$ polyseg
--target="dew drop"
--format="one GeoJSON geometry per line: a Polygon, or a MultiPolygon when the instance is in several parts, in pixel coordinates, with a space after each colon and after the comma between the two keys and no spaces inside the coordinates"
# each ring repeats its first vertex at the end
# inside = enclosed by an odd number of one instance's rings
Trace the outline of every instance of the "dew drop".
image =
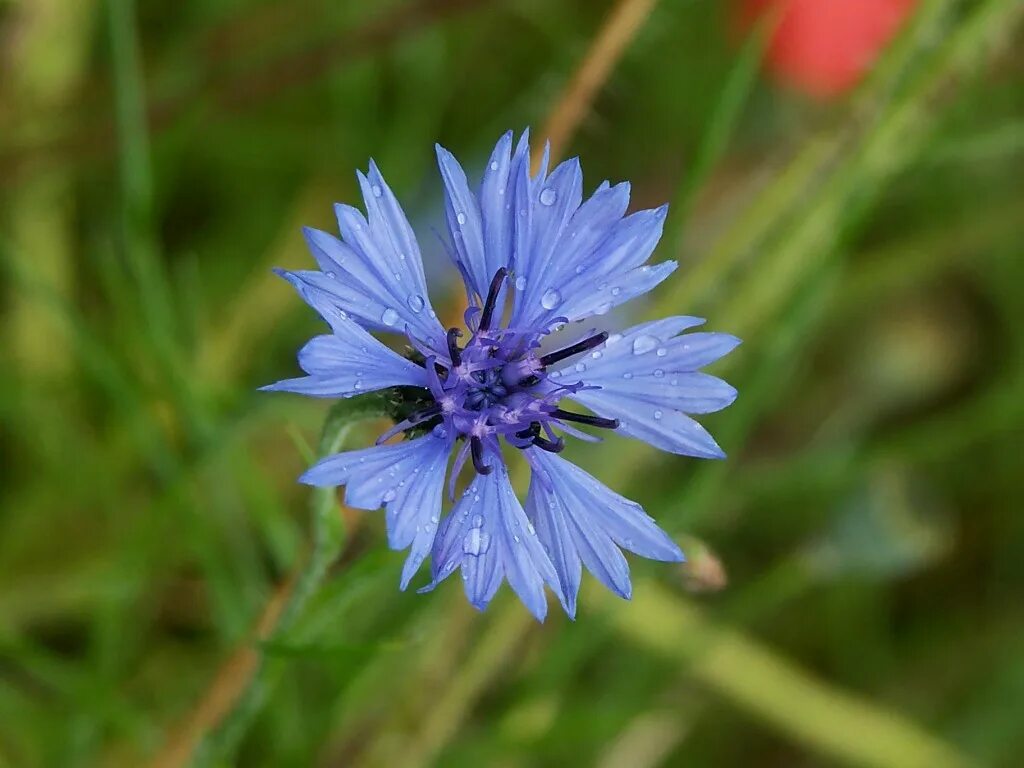
{"type": "Polygon", "coordinates": [[[663,416],[663,412],[660,410],[655,410],[653,414],[653,415],[656,420],[660,420],[663,416]]]}
{"type": "Polygon", "coordinates": [[[518,276],[515,281],[515,286],[517,290],[522,291],[526,289],[527,282],[525,276],[518,276]]]}
{"type": "Polygon", "coordinates": [[[557,201],[558,195],[557,191],[551,187],[547,187],[541,191],[539,198],[541,204],[545,206],[552,206],[557,201]]]}
{"type": "Polygon", "coordinates": [[[383,502],[388,503],[394,500],[397,495],[394,489],[390,489],[383,495],[382,500],[383,502]]]}
{"type": "Polygon", "coordinates": [[[491,171],[497,171],[499,167],[498,163],[496,161],[492,161],[489,166],[491,171]]]}
{"type": "Polygon", "coordinates": [[[417,294],[413,294],[409,296],[407,301],[408,305],[413,312],[418,313],[422,310],[425,304],[423,297],[417,294]]]}
{"type": "Polygon", "coordinates": [[[459,212],[456,217],[457,221],[459,225],[465,225],[467,219],[465,213],[459,212]]]}
{"type": "Polygon", "coordinates": [[[580,362],[575,364],[575,368],[576,372],[581,373],[585,372],[586,370],[586,366],[584,363],[580,362]]]}
{"type": "Polygon", "coordinates": [[[386,326],[393,326],[399,318],[398,312],[391,308],[386,308],[381,316],[381,322],[386,326]]]}
{"type": "Polygon", "coordinates": [[[656,378],[660,378],[664,376],[664,372],[665,373],[663,369],[656,369],[653,373],[653,374],[656,378]]]}
{"type": "Polygon", "coordinates": [[[600,359],[602,356],[602,352],[599,350],[592,352],[591,357],[594,359],[600,359]]]}
{"type": "Polygon", "coordinates": [[[609,336],[606,342],[606,347],[609,347],[620,341],[622,338],[621,334],[616,333],[609,336]]]}
{"type": "Polygon", "coordinates": [[[559,291],[553,288],[549,288],[543,295],[541,299],[541,304],[544,309],[548,310],[552,310],[558,307],[562,302],[562,297],[559,291]]]}
{"type": "Polygon", "coordinates": [[[633,374],[630,372],[626,372],[624,373],[623,374],[623,378],[628,380],[633,378],[633,374]]]}
{"type": "Polygon", "coordinates": [[[326,276],[330,278],[336,278],[336,273],[332,271],[328,271],[327,273],[326,271],[326,276]]]}
{"type": "MultiPolygon", "coordinates": [[[[481,528],[483,524],[483,517],[478,514],[473,516],[471,523],[473,528],[481,528]]],[[[476,498],[479,499],[478,495],[476,498]]]]}
{"type": "Polygon", "coordinates": [[[490,535],[481,531],[479,528],[472,528],[464,538],[463,543],[463,552],[472,556],[478,556],[487,552],[490,544],[490,535]]]}
{"type": "Polygon", "coordinates": [[[663,357],[667,355],[668,351],[665,347],[662,347],[658,348],[656,353],[658,357],[663,357]]]}
{"type": "Polygon", "coordinates": [[[372,185],[372,192],[376,198],[380,198],[382,195],[382,188],[378,185],[372,185]]]}
{"type": "Polygon", "coordinates": [[[613,287],[611,290],[611,294],[614,296],[618,296],[621,292],[621,288],[619,287],[613,287]]]}
{"type": "Polygon", "coordinates": [[[656,348],[658,344],[658,340],[652,336],[643,334],[634,339],[632,348],[634,355],[642,355],[656,348]]]}
{"type": "Polygon", "coordinates": [[[354,382],[353,388],[356,390],[361,390],[363,386],[362,382],[358,380],[354,382]]]}
{"type": "Polygon", "coordinates": [[[578,275],[582,275],[585,270],[585,266],[581,265],[577,265],[575,269],[575,273],[578,275]]]}

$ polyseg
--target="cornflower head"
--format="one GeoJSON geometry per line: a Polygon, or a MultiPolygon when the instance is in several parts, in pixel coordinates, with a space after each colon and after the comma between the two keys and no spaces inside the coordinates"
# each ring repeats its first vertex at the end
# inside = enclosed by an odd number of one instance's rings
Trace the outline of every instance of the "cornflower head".
{"type": "Polygon", "coordinates": [[[465,329],[442,327],[429,301],[419,246],[405,214],[374,163],[358,177],[368,215],[348,205],[335,206],[341,238],[308,227],[304,233],[319,270],[280,272],[329,325],[331,332],[308,341],[297,357],[306,375],[264,387],[318,397],[345,398],[388,389],[404,404],[403,416],[370,447],[325,457],[302,475],[301,482],[317,486],[346,486],[345,503],[364,510],[385,508],[389,546],[409,550],[399,581],[403,591],[429,555],[432,589],[458,569],[469,601],[482,611],[505,580],[539,621],[546,616],[545,583],[556,594],[569,616],[574,616],[583,565],[620,597],[631,597],[629,569],[622,550],[660,561],[683,561],[679,546],[640,508],[561,456],[566,436],[588,441],[600,440],[582,428],[619,433],[675,454],[706,458],[725,458],[712,436],[688,415],[718,411],[734,401],[737,392],[723,381],[698,370],[731,351],[740,341],[727,333],[687,332],[705,321],[682,315],[637,325],[616,334],[591,330],[560,346],[550,336],[567,325],[590,319],[651,290],[676,269],[675,261],[646,265],[661,235],[667,207],[626,214],[630,185],[602,183],[585,202],[579,160],[567,160],[548,173],[547,151],[540,171],[531,177],[527,131],[514,148],[511,131],[498,141],[475,193],[457,159],[438,145],[437,156],[443,181],[450,255],[467,289],[465,329]],[[512,488],[505,458],[519,452],[533,471],[524,509],[512,488]],[[408,353],[399,355],[370,332],[405,334],[408,353]],[[456,499],[456,482],[466,465],[472,466],[473,479],[456,499]],[[453,507],[442,515],[445,477],[453,507]]]}

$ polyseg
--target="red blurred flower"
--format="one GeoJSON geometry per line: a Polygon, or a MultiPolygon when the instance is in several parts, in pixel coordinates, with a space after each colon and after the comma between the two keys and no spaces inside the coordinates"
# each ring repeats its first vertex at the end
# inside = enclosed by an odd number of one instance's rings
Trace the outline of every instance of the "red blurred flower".
{"type": "Polygon", "coordinates": [[[766,13],[778,10],[780,14],[778,24],[769,42],[766,56],[768,68],[778,78],[797,89],[818,97],[834,97],[856,85],[872,66],[887,43],[893,38],[916,4],[918,0],[742,0],[743,20],[748,26],[766,13]]]}

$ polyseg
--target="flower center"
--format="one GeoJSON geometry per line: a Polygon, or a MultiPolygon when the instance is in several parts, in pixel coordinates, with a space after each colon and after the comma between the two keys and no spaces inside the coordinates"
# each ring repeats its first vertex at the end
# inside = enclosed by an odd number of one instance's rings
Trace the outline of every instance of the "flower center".
{"type": "Polygon", "coordinates": [[[465,460],[467,450],[471,453],[475,469],[483,475],[492,470],[484,459],[484,443],[496,450],[498,436],[514,447],[522,449],[534,446],[553,453],[564,449],[564,441],[553,432],[553,427],[569,430],[563,422],[575,422],[591,426],[612,429],[619,427],[617,420],[564,411],[557,406],[564,396],[583,389],[583,382],[566,384],[553,382],[546,374],[548,366],[603,344],[607,338],[607,333],[597,333],[560,350],[540,356],[535,353],[548,330],[492,329],[491,325],[507,271],[502,267],[494,276],[482,308],[471,307],[467,312],[467,325],[476,327],[464,348],[458,345],[463,332],[454,327],[447,332],[447,360],[431,354],[424,361],[430,391],[435,404],[414,413],[379,438],[379,444],[401,431],[433,422],[442,425],[446,434],[467,441],[459,460],[465,460]]]}

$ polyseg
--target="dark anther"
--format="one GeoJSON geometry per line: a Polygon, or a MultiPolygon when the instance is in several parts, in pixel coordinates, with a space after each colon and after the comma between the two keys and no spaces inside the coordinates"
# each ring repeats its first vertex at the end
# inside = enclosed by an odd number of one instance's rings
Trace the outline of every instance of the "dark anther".
{"type": "Polygon", "coordinates": [[[447,344],[449,353],[453,366],[458,366],[461,362],[461,351],[456,340],[464,334],[457,328],[452,328],[447,331],[447,344]]]}
{"type": "Polygon", "coordinates": [[[620,423],[618,419],[611,419],[585,414],[579,414],[562,410],[563,409],[556,409],[550,414],[555,418],[563,420],[601,428],[612,429],[617,429],[620,423]]]}
{"type": "Polygon", "coordinates": [[[540,382],[540,378],[535,375],[530,375],[519,381],[517,386],[522,387],[532,387],[540,382]]]}
{"type": "Polygon", "coordinates": [[[482,475],[489,475],[492,471],[492,466],[483,463],[483,445],[481,439],[476,436],[472,436],[470,442],[473,465],[477,472],[482,475]]]}
{"type": "Polygon", "coordinates": [[[608,332],[602,332],[580,341],[568,347],[548,354],[540,358],[540,362],[543,366],[547,366],[600,345],[606,341],[608,337],[608,332]]]}
{"type": "Polygon", "coordinates": [[[539,422],[533,422],[528,428],[515,433],[515,437],[527,440],[531,440],[540,434],[541,426],[539,422]]]}
{"type": "Polygon", "coordinates": [[[508,273],[507,269],[502,266],[495,274],[491,282],[490,287],[483,308],[479,323],[478,329],[483,331],[489,328],[496,305],[499,293],[503,283],[508,273]]]}
{"type": "Polygon", "coordinates": [[[564,441],[560,438],[556,441],[552,441],[540,436],[535,436],[533,439],[533,444],[545,451],[553,453],[560,453],[565,447],[564,441]]]}

